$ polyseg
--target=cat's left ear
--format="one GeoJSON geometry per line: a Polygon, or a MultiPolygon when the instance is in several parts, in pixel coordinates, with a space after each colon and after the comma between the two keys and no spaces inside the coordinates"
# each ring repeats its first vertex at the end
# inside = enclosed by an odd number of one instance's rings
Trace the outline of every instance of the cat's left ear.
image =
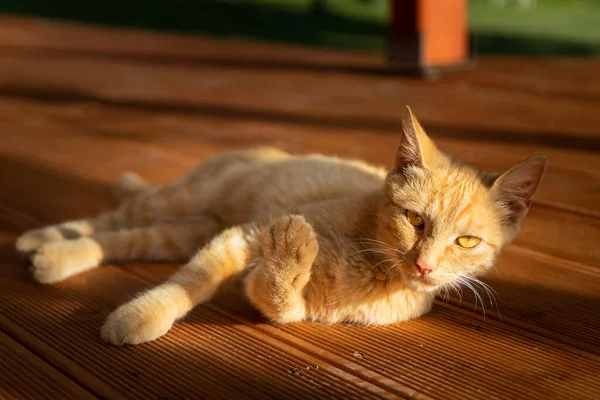
{"type": "Polygon", "coordinates": [[[436,150],[435,146],[423,129],[409,107],[407,106],[402,117],[402,134],[396,154],[395,165],[396,169],[401,170],[410,165],[414,165],[420,167],[425,167],[433,162],[436,150]]]}
{"type": "Polygon", "coordinates": [[[517,222],[527,214],[531,205],[532,199],[540,184],[546,168],[547,162],[547,158],[542,155],[537,155],[523,161],[518,164],[497,178],[491,189],[493,192],[495,199],[506,207],[509,213],[508,217],[511,222],[517,222]]]}

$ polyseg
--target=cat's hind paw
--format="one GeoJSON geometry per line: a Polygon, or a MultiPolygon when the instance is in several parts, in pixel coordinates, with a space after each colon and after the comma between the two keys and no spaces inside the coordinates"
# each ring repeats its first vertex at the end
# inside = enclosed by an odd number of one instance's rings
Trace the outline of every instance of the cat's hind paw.
{"type": "Polygon", "coordinates": [[[69,277],[84,271],[98,266],[102,259],[102,251],[100,247],[96,242],[89,238],[82,238],[75,240],[66,240],[49,242],[40,246],[34,254],[30,257],[31,265],[30,267],[35,280],[41,283],[48,284],[59,282],[69,277]]]}
{"type": "Polygon", "coordinates": [[[40,247],[46,243],[63,239],[62,234],[57,229],[47,228],[31,230],[18,237],[15,243],[15,247],[18,252],[25,254],[30,254],[37,251],[40,247]]]}

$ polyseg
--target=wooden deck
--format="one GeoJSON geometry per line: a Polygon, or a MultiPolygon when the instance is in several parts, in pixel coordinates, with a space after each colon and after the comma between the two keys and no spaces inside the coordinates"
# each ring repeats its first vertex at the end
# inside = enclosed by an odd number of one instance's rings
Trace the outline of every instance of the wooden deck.
{"type": "Polygon", "coordinates": [[[378,57],[335,52],[93,28],[23,19],[0,18],[0,369],[0,398],[171,398],[272,398],[599,399],[600,391],[600,61],[484,58],[475,70],[450,74],[435,81],[397,77],[385,72],[378,57]],[[416,321],[387,327],[329,326],[309,323],[278,327],[267,324],[240,297],[224,297],[207,306],[200,306],[168,335],[152,343],[126,348],[112,348],[99,341],[99,329],[109,312],[137,292],[166,278],[177,266],[168,265],[107,266],[49,287],[33,283],[13,249],[14,238],[23,230],[104,210],[113,204],[109,183],[123,170],[134,170],[156,184],[176,177],[207,156],[225,150],[261,144],[274,145],[293,152],[317,151],[359,158],[390,166],[398,135],[401,109],[409,103],[440,147],[480,167],[499,171],[532,154],[547,154],[551,165],[517,242],[508,248],[495,273],[484,279],[498,291],[498,307],[486,299],[485,317],[471,295],[437,302],[432,313],[416,321]]]}

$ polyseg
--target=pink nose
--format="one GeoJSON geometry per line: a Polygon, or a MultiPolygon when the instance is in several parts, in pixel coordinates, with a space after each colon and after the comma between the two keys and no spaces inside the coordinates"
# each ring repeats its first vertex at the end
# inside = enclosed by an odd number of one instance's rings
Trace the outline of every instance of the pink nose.
{"type": "Polygon", "coordinates": [[[417,260],[416,264],[419,271],[422,275],[428,274],[432,272],[434,268],[431,266],[425,263],[421,260],[417,260]]]}

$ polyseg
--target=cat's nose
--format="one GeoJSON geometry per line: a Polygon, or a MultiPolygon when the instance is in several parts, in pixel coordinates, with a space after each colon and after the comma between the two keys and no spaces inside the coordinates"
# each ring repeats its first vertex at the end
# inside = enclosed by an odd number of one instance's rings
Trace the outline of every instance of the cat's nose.
{"type": "Polygon", "coordinates": [[[422,260],[417,260],[416,263],[418,269],[421,274],[425,275],[431,273],[434,269],[433,267],[426,263],[422,260]]]}

